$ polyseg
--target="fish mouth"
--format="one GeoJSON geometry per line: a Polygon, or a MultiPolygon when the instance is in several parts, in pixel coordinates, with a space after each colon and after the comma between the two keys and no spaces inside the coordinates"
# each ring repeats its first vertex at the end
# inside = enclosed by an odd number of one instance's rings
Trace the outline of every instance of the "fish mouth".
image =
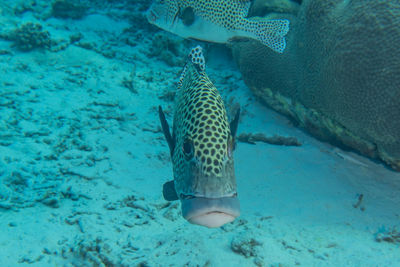
{"type": "Polygon", "coordinates": [[[188,222],[210,228],[216,228],[233,221],[237,217],[240,215],[240,206],[239,201],[236,196],[231,197],[211,198],[200,197],[196,197],[188,199],[182,199],[182,215],[188,222]]]}

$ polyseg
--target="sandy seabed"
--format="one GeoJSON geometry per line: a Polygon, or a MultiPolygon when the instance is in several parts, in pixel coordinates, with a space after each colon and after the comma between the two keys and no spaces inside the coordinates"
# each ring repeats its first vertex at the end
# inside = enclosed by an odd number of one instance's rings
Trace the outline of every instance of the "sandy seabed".
{"type": "Polygon", "coordinates": [[[215,230],[188,224],[181,216],[179,202],[169,203],[162,199],[162,184],[173,177],[168,148],[159,125],[157,107],[161,104],[172,124],[173,96],[182,66],[182,53],[198,42],[185,41],[156,29],[143,21],[142,10],[110,4],[92,9],[84,18],[77,20],[50,17],[45,19],[29,10],[17,16],[4,7],[0,21],[2,36],[28,22],[39,23],[49,32],[55,45],[49,48],[20,51],[12,40],[0,38],[0,266],[325,266],[400,266],[400,236],[395,227],[400,227],[400,175],[373,161],[318,141],[296,128],[284,117],[258,103],[244,84],[225,46],[201,43],[207,52],[207,72],[223,97],[229,112],[239,105],[243,108],[238,133],[260,133],[295,137],[303,144],[299,147],[238,143],[235,153],[235,166],[242,214],[236,221],[215,230]]]}

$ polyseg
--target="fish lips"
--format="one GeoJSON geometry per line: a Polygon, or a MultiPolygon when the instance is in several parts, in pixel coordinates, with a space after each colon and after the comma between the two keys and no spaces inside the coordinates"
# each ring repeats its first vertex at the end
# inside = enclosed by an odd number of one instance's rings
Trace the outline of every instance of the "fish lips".
{"type": "Polygon", "coordinates": [[[231,197],[212,198],[200,197],[196,197],[188,199],[181,199],[182,207],[182,214],[185,219],[190,223],[208,227],[209,228],[216,228],[233,221],[237,217],[240,215],[240,204],[238,198],[235,196],[231,197]]]}

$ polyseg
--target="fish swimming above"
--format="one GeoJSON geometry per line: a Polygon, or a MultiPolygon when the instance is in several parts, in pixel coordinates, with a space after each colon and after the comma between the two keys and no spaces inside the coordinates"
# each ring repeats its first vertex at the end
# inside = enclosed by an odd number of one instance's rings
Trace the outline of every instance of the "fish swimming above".
{"type": "Polygon", "coordinates": [[[191,38],[206,41],[220,43],[226,43],[231,39],[235,37],[246,37],[258,40],[262,43],[278,53],[283,53],[286,46],[285,36],[289,30],[289,21],[285,19],[264,19],[259,17],[247,18],[247,17],[252,0],[154,0],[147,13],[147,18],[150,23],[184,38],[191,38]]]}
{"type": "Polygon", "coordinates": [[[163,189],[164,198],[169,201],[180,199],[183,217],[191,223],[213,228],[221,226],[234,220],[240,213],[239,200],[238,202],[234,167],[233,152],[235,145],[235,139],[239,118],[240,110],[238,110],[232,122],[228,123],[225,107],[219,92],[210,80],[205,71],[205,62],[201,46],[197,46],[191,50],[186,64],[182,72],[175,98],[175,108],[171,135],[169,126],[161,106],[159,108],[159,116],[162,128],[169,147],[173,166],[174,179],[164,184],[163,189]]]}

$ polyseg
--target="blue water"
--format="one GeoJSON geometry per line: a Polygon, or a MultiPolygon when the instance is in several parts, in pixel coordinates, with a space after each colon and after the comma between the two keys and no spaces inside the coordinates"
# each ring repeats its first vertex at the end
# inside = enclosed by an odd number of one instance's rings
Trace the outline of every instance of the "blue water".
{"type": "Polygon", "coordinates": [[[0,266],[276,266],[400,266],[400,174],[384,163],[318,140],[307,132],[295,126],[292,120],[265,106],[246,85],[227,45],[184,39],[148,23],[145,14],[152,1],[57,1],[53,4],[39,0],[30,2],[0,0],[0,242],[0,266]],[[238,141],[233,152],[238,195],[241,213],[233,222],[212,229],[190,223],[183,218],[179,201],[165,201],[162,192],[164,183],[174,178],[169,149],[159,122],[158,105],[162,106],[168,122],[172,127],[176,88],[190,49],[199,44],[205,50],[206,72],[220,93],[231,120],[240,105],[241,113],[237,135],[261,133],[268,137],[275,135],[296,138],[302,146],[285,146],[259,142],[252,144],[238,141]]]}

